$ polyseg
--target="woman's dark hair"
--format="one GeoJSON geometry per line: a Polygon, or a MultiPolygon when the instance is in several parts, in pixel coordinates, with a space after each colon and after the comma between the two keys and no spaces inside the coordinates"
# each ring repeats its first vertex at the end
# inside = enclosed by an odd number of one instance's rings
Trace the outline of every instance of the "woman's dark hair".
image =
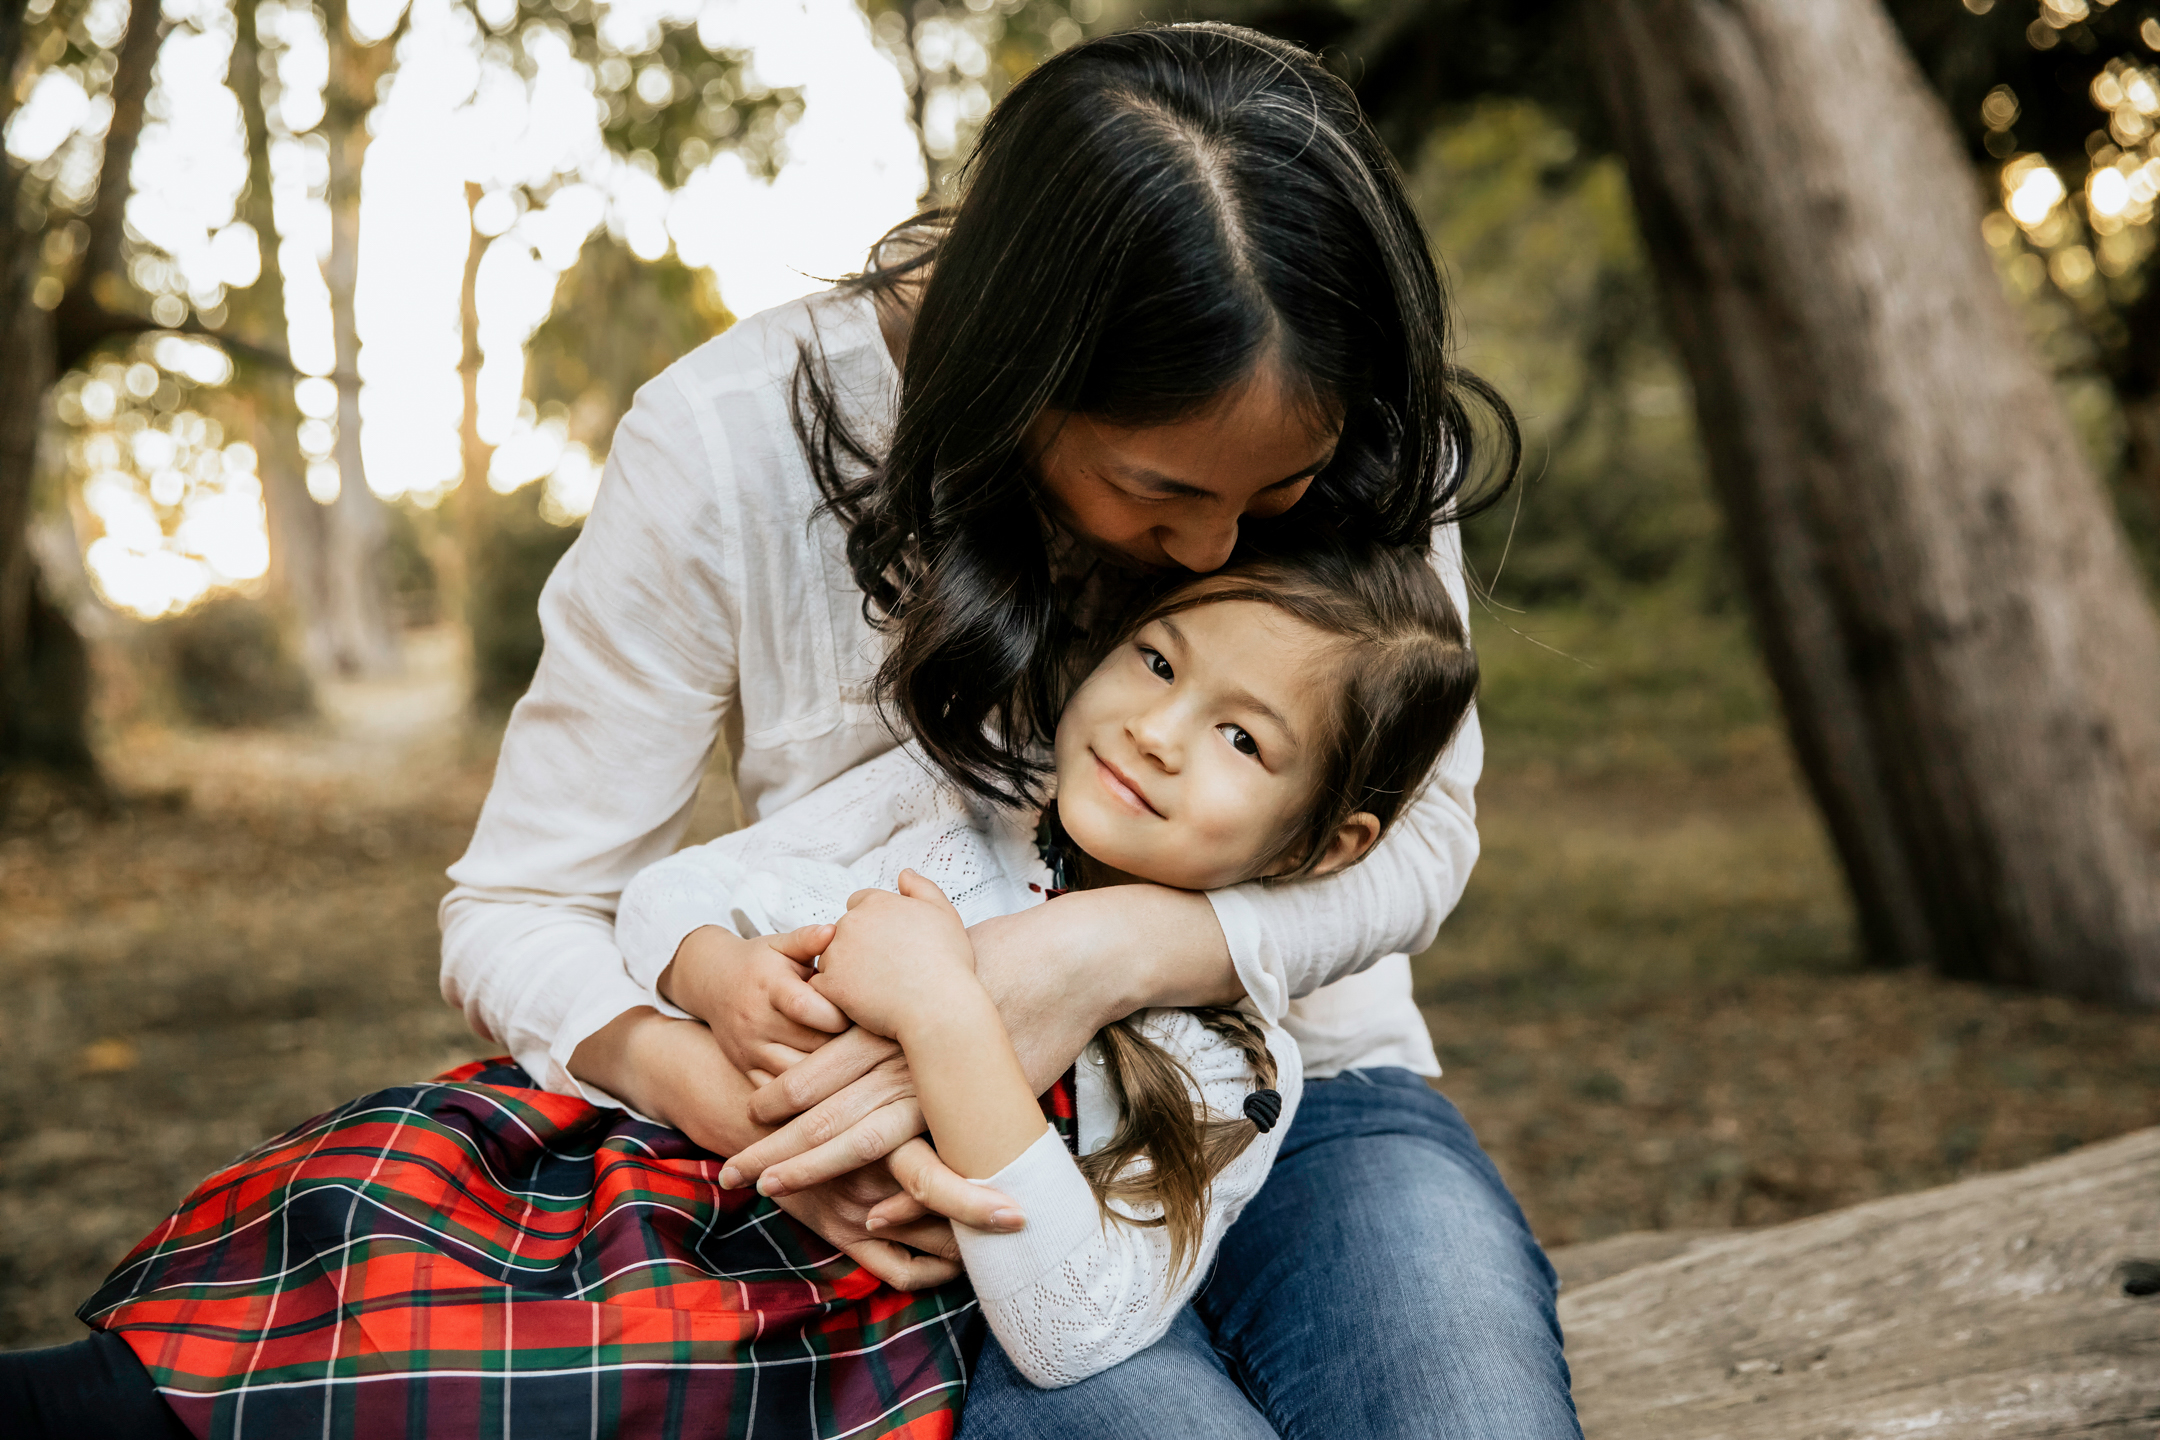
{"type": "Polygon", "coordinates": [[[1042,772],[1027,747],[1047,737],[1068,686],[1074,629],[1053,585],[1049,530],[1022,437],[1045,406],[1135,427],[1184,419],[1234,389],[1264,359],[1343,432],[1333,458],[1289,517],[1244,526],[1246,537],[1322,519],[1356,539],[1423,547],[1443,514],[1459,518],[1487,505],[1514,476],[1520,445],[1511,412],[1492,388],[1450,362],[1443,286],[1394,164],[1347,88],[1306,51],[1253,31],[1222,25],[1146,27],[1093,39],[1049,59],[1018,82],[987,119],[953,208],[920,214],[878,246],[865,273],[844,283],[888,306],[914,295],[898,417],[883,455],[847,428],[835,386],[807,349],[794,388],[794,421],[874,622],[892,637],[876,690],[883,706],[959,785],[996,800],[1032,799],[1042,772]],[[1478,467],[1472,413],[1482,407],[1500,444],[1481,494],[1468,489],[1478,467]]]}

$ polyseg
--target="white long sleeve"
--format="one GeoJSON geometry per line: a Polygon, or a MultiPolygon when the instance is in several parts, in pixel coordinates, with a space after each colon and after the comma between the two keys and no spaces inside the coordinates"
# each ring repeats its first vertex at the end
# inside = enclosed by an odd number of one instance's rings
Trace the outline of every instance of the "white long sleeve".
{"type": "MultiPolygon", "coordinates": [[[[1265,1181],[1303,1093],[1298,1045],[1282,1028],[1269,1026],[1266,1036],[1279,1071],[1280,1120],[1219,1173],[1211,1186],[1199,1246],[1178,1275],[1170,1274],[1170,1241],[1165,1228],[1128,1225],[1104,1216],[1076,1162],[1051,1131],[986,1183],[1017,1201],[1028,1218],[1025,1229],[1007,1235],[955,1227],[962,1258],[992,1331],[1017,1370],[1042,1388],[1068,1385],[1103,1371],[1159,1340],[1205,1279],[1224,1235],[1265,1181]]],[[[1257,1085],[1242,1055],[1185,1011],[1155,1011],[1147,1019],[1148,1032],[1185,1062],[1212,1117],[1234,1118],[1257,1085]]],[[[1083,1135],[1091,1118],[1088,1090],[1082,1083],[1083,1135]]],[[[1148,1219],[1161,1213],[1153,1209],[1125,1212],[1148,1219]]]]}
{"type": "MultiPolygon", "coordinates": [[[[611,928],[618,898],[632,876],[676,847],[708,755],[725,732],[746,811],[761,818],[896,744],[865,697],[886,643],[864,620],[836,523],[827,515],[789,419],[788,391],[802,342],[820,343],[857,431],[874,439],[889,422],[899,382],[867,301],[828,293],[752,317],[678,362],[641,391],[617,431],[592,517],[549,583],[540,608],[546,648],[531,690],[513,713],[487,804],[442,908],[444,994],[480,1033],[502,1043],[545,1088],[615,1103],[568,1073],[577,1043],[652,996],[626,970],[611,928]]],[[[1242,887],[1214,898],[1235,965],[1261,1013],[1280,1020],[1301,1042],[1310,1074],[1370,1063],[1436,1070],[1399,951],[1421,948],[1459,896],[1476,853],[1471,794],[1482,758],[1473,719],[1444,759],[1438,776],[1372,857],[1343,875],[1275,887],[1242,887]],[[1362,971],[1354,981],[1293,1002],[1331,977],[1362,971]]],[[[1434,562],[1462,600],[1459,559],[1451,530],[1442,531],[1434,562]]]]}
{"type": "Polygon", "coordinates": [[[614,936],[630,976],[640,987],[653,988],[685,936],[704,925],[718,925],[746,938],[836,920],[844,913],[848,895],[865,888],[894,889],[901,871],[910,867],[939,886],[969,925],[1042,902],[1047,874],[1032,846],[1032,823],[960,794],[940,782],[916,747],[909,744],[867,761],[747,828],[674,854],[639,873],[622,893],[614,936]]]}

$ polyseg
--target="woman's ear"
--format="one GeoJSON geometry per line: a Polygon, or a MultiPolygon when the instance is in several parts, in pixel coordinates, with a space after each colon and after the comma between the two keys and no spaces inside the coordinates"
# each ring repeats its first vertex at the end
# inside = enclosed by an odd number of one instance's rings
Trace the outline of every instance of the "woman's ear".
{"type": "MultiPolygon", "coordinates": [[[[1324,844],[1319,859],[1304,875],[1315,878],[1340,870],[1362,858],[1378,839],[1382,827],[1376,817],[1366,812],[1356,812],[1342,821],[1324,844]]],[[[1270,876],[1283,874],[1298,868],[1302,856],[1290,856],[1279,862],[1266,873],[1270,876]]]]}

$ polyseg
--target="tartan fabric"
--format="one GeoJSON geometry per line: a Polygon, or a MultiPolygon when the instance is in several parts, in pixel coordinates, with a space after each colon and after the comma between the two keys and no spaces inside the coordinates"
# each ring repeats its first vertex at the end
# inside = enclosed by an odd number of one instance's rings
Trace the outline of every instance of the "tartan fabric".
{"type": "MultiPolygon", "coordinates": [[[[942,1439],[953,1434],[983,1324],[965,1280],[914,1295],[891,1290],[754,1191],[719,1189],[720,1160],[675,1131],[533,1087],[522,1069],[503,1059],[465,1065],[432,1082],[373,1093],[301,1125],[209,1178],[116,1268],[79,1317],[128,1341],[183,1424],[200,1437],[418,1440],[482,1434],[524,1440],[598,1436],[942,1439]]],[[[1070,1074],[1043,1102],[1069,1145],[1075,1134],[1070,1074]]]]}

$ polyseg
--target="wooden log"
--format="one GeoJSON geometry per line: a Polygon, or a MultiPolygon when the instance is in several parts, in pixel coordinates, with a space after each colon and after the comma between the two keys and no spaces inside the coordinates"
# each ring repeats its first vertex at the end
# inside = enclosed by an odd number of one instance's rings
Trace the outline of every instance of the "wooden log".
{"type": "Polygon", "coordinates": [[[1766,1230],[1674,1236],[1628,1236],[1555,1254],[1563,1274],[1604,1276],[1565,1290],[1559,1306],[1587,1440],[1913,1440],[2155,1439],[2160,1432],[2160,1127],[2019,1170],[1856,1206],[1766,1230]]]}

